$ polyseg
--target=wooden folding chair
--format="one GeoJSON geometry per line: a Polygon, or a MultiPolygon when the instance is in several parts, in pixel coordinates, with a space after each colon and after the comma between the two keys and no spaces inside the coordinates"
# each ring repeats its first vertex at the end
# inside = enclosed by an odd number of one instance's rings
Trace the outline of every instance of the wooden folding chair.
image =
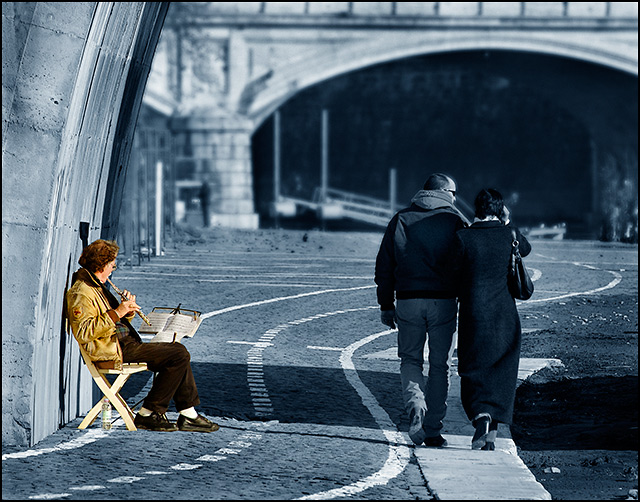
{"type": "MultiPolygon", "coordinates": [[[[134,424],[134,414],[124,399],[120,396],[119,392],[131,375],[138,372],[148,370],[146,363],[123,363],[122,370],[113,368],[113,361],[97,362],[91,360],[85,350],[78,344],[83,359],[94,381],[107,399],[111,402],[124,421],[128,430],[134,431],[138,429],[134,424]],[[107,374],[112,375],[118,375],[112,385],[106,377],[107,374]]],[[[93,423],[95,419],[101,411],[102,403],[102,397],[89,412],[78,427],[80,429],[84,429],[93,423]]]]}

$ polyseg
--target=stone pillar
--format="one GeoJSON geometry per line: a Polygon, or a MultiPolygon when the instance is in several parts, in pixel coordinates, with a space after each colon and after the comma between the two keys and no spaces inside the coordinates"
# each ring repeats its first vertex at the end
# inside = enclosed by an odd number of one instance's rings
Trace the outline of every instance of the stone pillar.
{"type": "Polygon", "coordinates": [[[246,118],[236,115],[211,110],[194,112],[189,115],[172,119],[171,128],[176,140],[176,155],[182,159],[191,158],[192,172],[188,175],[195,181],[208,180],[210,187],[210,196],[209,205],[211,226],[216,226],[247,229],[258,229],[259,219],[254,207],[253,180],[251,157],[251,135],[253,130],[252,123],[246,118]]]}

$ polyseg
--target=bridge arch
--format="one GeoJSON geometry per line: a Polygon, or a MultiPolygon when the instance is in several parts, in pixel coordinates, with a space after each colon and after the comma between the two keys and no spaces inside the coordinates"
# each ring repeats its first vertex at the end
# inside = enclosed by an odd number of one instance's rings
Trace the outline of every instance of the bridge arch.
{"type": "Polygon", "coordinates": [[[482,31],[465,33],[462,37],[454,37],[445,32],[416,36],[399,37],[387,36],[374,42],[368,41],[351,44],[333,51],[322,50],[296,65],[289,65],[274,70],[269,79],[260,78],[248,85],[245,92],[243,110],[253,122],[255,130],[281,105],[298,92],[328,79],[375,65],[415,56],[470,50],[498,50],[528,52],[575,59],[607,67],[633,75],[638,76],[637,42],[627,37],[612,35],[605,45],[600,38],[572,32],[561,34],[552,31],[538,34],[512,31],[495,33],[482,31]],[[636,47],[635,56],[629,56],[629,46],[636,47]]]}

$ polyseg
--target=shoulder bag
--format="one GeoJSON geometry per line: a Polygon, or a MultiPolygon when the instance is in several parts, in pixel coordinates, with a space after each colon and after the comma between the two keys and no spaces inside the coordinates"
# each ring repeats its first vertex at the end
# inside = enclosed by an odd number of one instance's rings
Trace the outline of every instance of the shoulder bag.
{"type": "Polygon", "coordinates": [[[519,251],[519,242],[516,236],[515,230],[512,229],[512,247],[508,275],[508,287],[511,294],[514,299],[527,300],[531,297],[534,291],[534,285],[526,269],[519,251]]]}

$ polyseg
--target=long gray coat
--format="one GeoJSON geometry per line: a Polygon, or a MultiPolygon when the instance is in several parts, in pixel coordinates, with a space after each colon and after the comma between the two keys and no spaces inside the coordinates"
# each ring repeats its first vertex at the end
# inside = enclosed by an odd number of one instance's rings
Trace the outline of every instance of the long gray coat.
{"type": "Polygon", "coordinates": [[[507,274],[512,244],[511,228],[515,228],[520,245],[520,252],[523,257],[530,253],[531,245],[514,226],[505,226],[499,221],[475,222],[471,227],[457,231],[455,260],[459,287],[458,368],[461,379],[461,400],[468,418],[472,420],[480,413],[489,413],[494,421],[511,424],[514,404],[521,342],[521,324],[514,300],[508,291],[507,274]]]}

